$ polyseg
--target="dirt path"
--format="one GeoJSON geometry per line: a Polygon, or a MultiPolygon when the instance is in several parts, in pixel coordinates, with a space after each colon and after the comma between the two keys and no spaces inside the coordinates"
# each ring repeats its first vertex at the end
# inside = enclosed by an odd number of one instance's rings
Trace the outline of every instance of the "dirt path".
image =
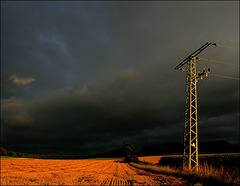
{"type": "Polygon", "coordinates": [[[189,183],[181,179],[170,176],[158,174],[154,174],[141,170],[134,168],[127,164],[122,162],[120,159],[116,160],[51,160],[29,159],[1,159],[1,185],[47,185],[45,184],[52,185],[185,185],[189,183]]]}

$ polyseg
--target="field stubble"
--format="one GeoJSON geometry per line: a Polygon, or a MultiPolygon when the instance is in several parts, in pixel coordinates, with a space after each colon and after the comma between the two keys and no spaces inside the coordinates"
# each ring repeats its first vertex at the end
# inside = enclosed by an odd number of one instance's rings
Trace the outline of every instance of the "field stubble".
{"type": "Polygon", "coordinates": [[[199,182],[208,182],[208,180],[214,180],[219,182],[220,183],[224,184],[239,185],[240,183],[240,173],[238,165],[239,165],[239,159],[237,158],[233,159],[234,155],[239,157],[239,153],[227,153],[225,154],[201,154],[198,156],[203,157],[213,157],[211,158],[220,164],[218,166],[214,166],[206,161],[199,163],[199,171],[197,172],[191,172],[187,170],[183,171],[166,165],[161,166],[157,165],[162,157],[181,157],[181,155],[172,155],[139,157],[140,162],[141,161],[151,163],[148,165],[143,165],[131,163],[132,166],[145,170],[151,171],[164,174],[169,174],[182,177],[192,177],[202,181],[199,182]],[[223,159],[221,160],[221,156],[225,157],[224,161],[223,159]],[[215,160],[217,159],[215,158],[220,158],[220,159],[215,160]],[[229,162],[229,164],[225,163],[229,162]]]}
{"type": "Polygon", "coordinates": [[[189,183],[181,178],[176,178],[170,175],[155,174],[141,170],[135,168],[125,163],[123,163],[121,159],[101,160],[52,160],[30,159],[1,159],[1,185],[185,185],[189,183]]]}

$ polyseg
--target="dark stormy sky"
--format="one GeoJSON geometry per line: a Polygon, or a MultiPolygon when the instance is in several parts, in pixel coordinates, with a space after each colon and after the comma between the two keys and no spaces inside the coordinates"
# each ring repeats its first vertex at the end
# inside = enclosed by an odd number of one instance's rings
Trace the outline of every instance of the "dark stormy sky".
{"type": "MultiPolygon", "coordinates": [[[[55,2],[6,2],[1,2],[1,107],[2,111],[1,128],[1,139],[2,145],[11,150],[31,152],[72,154],[87,154],[121,147],[126,142],[132,142],[138,149],[147,144],[165,142],[183,142],[185,89],[185,73],[174,69],[184,58],[208,41],[237,49],[210,46],[198,56],[201,57],[235,64],[239,63],[239,1],[212,1],[193,1],[167,2],[161,1],[103,2],[67,2],[63,1],[55,2]]],[[[199,140],[225,140],[239,144],[239,81],[235,80],[212,76],[208,76],[198,83],[198,102],[199,140]]],[[[211,73],[239,78],[239,67],[202,61],[198,61],[198,68],[211,67],[211,73]]]]}

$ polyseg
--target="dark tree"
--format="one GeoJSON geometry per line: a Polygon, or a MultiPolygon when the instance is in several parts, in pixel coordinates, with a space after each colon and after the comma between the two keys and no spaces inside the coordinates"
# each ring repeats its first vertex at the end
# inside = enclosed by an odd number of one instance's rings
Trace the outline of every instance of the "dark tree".
{"type": "Polygon", "coordinates": [[[128,163],[131,162],[137,162],[139,161],[136,154],[136,150],[134,146],[130,143],[127,143],[123,146],[122,151],[124,157],[124,161],[128,163]]]}
{"type": "Polygon", "coordinates": [[[0,155],[3,156],[7,156],[8,154],[7,150],[5,148],[1,147],[0,148],[0,155]]]}
{"type": "Polygon", "coordinates": [[[8,155],[10,156],[17,157],[17,153],[13,151],[8,151],[8,155]]]}
{"type": "Polygon", "coordinates": [[[26,156],[26,154],[21,152],[16,152],[18,158],[19,157],[25,158],[26,156]]]}

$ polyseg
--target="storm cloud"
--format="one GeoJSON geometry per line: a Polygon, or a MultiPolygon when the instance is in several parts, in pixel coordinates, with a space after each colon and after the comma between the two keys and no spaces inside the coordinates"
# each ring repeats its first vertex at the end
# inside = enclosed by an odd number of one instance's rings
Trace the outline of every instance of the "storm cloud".
{"type": "MultiPolygon", "coordinates": [[[[195,50],[208,41],[224,43],[238,49],[239,41],[238,10],[236,6],[237,2],[13,2],[2,2],[2,98],[1,102],[2,112],[1,132],[3,144],[12,148],[22,149],[39,152],[73,153],[84,154],[121,147],[126,142],[131,142],[139,148],[150,143],[176,141],[181,142],[183,137],[185,86],[185,73],[174,69],[182,60],[195,50]],[[27,89],[14,85],[29,85],[27,89]]],[[[199,127],[199,140],[211,140],[222,139],[238,143],[239,137],[239,81],[207,76],[198,85],[199,127]]],[[[211,46],[200,56],[237,64],[239,59],[238,52],[224,48],[211,46]]],[[[239,72],[238,68],[202,62],[197,64],[199,69],[211,67],[212,73],[238,77],[239,72]]]]}

